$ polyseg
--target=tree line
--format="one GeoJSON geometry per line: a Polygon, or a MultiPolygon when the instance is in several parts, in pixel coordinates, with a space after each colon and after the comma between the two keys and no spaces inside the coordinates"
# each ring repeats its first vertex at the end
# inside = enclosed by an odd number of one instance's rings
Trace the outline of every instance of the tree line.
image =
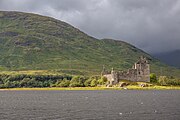
{"type": "MultiPolygon", "coordinates": [[[[92,87],[104,85],[107,85],[107,78],[99,76],[93,76],[89,77],[85,76],[79,76],[61,75],[36,75],[18,74],[11,74],[13,75],[5,74],[0,74],[0,88],[13,88],[30,87],[28,88],[35,87],[92,87]]],[[[155,84],[160,85],[166,86],[167,85],[180,86],[180,79],[174,78],[173,77],[161,76],[157,77],[155,74],[151,74],[150,77],[150,82],[155,84]]]]}
{"type": "Polygon", "coordinates": [[[18,75],[12,75],[0,74],[0,88],[13,88],[30,87],[94,87],[98,85],[104,85],[107,81],[107,79],[103,77],[97,76],[90,77],[80,76],[61,75],[28,75],[24,74],[18,75]]]}
{"type": "Polygon", "coordinates": [[[163,86],[170,86],[168,85],[176,86],[180,86],[180,79],[176,78],[175,78],[172,76],[161,76],[157,77],[154,73],[151,73],[150,76],[150,82],[153,83],[163,86]]]}

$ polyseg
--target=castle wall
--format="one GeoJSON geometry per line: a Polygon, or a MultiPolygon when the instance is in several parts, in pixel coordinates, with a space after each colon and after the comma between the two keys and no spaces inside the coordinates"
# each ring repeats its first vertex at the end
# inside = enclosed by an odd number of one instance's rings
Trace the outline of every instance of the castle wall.
{"type": "Polygon", "coordinates": [[[106,77],[109,83],[107,84],[111,85],[116,84],[120,81],[118,81],[118,77],[117,74],[107,74],[102,76],[106,77]]]}
{"type": "Polygon", "coordinates": [[[127,71],[120,71],[116,72],[112,70],[112,72],[107,74],[104,74],[105,78],[106,76],[109,82],[109,84],[116,84],[121,80],[128,80],[138,82],[136,81],[146,82],[150,82],[150,67],[148,61],[147,62],[146,58],[141,57],[139,61],[133,65],[132,69],[128,69],[127,71]]]}
{"type": "Polygon", "coordinates": [[[137,70],[135,69],[130,69],[127,71],[122,71],[121,73],[121,70],[118,74],[118,79],[120,80],[124,80],[137,81],[137,70]]]}

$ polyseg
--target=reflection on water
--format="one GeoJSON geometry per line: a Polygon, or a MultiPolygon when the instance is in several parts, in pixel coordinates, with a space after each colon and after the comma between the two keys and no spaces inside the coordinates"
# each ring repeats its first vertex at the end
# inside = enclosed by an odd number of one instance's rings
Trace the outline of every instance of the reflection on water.
{"type": "Polygon", "coordinates": [[[120,119],[127,120],[136,120],[134,119],[143,120],[156,120],[154,119],[163,120],[178,120],[180,117],[180,91],[176,90],[163,90],[159,91],[151,90],[144,91],[128,90],[112,91],[105,91],[0,91],[0,120],[6,119],[29,120],[29,119],[34,120],[55,120],[83,119],[85,120],[100,119],[105,120],[103,119],[112,120],[120,119]]]}

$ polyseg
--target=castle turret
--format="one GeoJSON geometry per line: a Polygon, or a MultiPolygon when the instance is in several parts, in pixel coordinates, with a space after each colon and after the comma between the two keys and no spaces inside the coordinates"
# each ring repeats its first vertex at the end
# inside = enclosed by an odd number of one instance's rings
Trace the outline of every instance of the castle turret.
{"type": "Polygon", "coordinates": [[[135,68],[137,71],[137,80],[136,81],[150,82],[150,67],[149,63],[145,57],[141,56],[137,63],[135,63],[135,68]]]}

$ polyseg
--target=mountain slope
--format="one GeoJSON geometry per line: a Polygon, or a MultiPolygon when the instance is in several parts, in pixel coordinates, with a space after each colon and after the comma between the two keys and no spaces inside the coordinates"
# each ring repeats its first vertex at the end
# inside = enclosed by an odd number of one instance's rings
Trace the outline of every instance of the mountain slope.
{"type": "Polygon", "coordinates": [[[108,39],[99,40],[95,38],[91,37],[74,27],[66,23],[52,18],[29,13],[15,12],[0,12],[0,68],[3,70],[30,70],[34,69],[39,70],[52,70],[56,69],[63,70],[73,70],[80,71],[85,73],[91,72],[98,75],[101,70],[104,64],[109,70],[112,66],[116,69],[121,70],[131,67],[133,63],[137,61],[138,57],[142,55],[147,56],[151,63],[152,72],[160,73],[159,67],[164,74],[174,75],[178,76],[179,70],[168,66],[161,63],[160,62],[141,50],[125,42],[108,39]],[[169,72],[171,69],[172,73],[169,72]]]}
{"type": "Polygon", "coordinates": [[[169,65],[171,65],[175,67],[180,68],[180,50],[176,50],[174,51],[163,53],[153,55],[158,58],[160,60],[169,65]]]}

